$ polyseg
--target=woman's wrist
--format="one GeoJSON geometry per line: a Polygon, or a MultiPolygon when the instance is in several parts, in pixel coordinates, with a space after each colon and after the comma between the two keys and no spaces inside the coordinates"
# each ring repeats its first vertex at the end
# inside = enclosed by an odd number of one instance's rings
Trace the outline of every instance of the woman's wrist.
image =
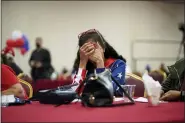
{"type": "Polygon", "coordinates": [[[85,69],[86,67],[87,61],[83,60],[85,61],[81,60],[80,61],[79,68],[85,69]]]}
{"type": "Polygon", "coordinates": [[[102,60],[97,60],[96,64],[97,68],[104,68],[104,61],[102,60]]]}

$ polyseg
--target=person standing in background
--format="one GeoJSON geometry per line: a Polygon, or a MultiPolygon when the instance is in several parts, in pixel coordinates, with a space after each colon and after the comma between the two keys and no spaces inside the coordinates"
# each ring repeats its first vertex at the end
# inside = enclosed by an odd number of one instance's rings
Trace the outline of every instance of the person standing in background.
{"type": "Polygon", "coordinates": [[[39,79],[50,79],[51,74],[55,71],[54,70],[51,64],[51,59],[50,52],[46,49],[42,47],[42,39],[41,37],[37,37],[36,40],[36,49],[32,52],[29,62],[29,64],[31,68],[31,75],[33,80],[35,81],[39,79]]]}

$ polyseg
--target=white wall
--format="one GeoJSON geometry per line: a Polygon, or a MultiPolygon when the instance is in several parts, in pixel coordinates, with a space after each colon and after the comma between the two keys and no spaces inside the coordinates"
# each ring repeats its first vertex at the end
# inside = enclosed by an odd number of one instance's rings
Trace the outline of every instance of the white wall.
{"type": "MultiPolygon", "coordinates": [[[[152,40],[172,40],[181,41],[181,33],[178,31],[177,26],[179,22],[183,21],[184,17],[184,10],[183,5],[175,4],[166,4],[158,2],[130,1],[75,1],[19,1],[2,1],[2,45],[5,46],[6,39],[10,37],[13,30],[17,29],[22,31],[29,37],[31,45],[31,50],[35,48],[34,43],[35,37],[39,36],[43,37],[44,41],[44,46],[48,48],[51,52],[52,56],[52,63],[58,72],[64,66],[68,67],[66,68],[71,68],[76,55],[78,38],[77,38],[78,34],[88,29],[92,28],[96,28],[103,34],[110,44],[114,46],[116,50],[126,58],[129,64],[133,63],[132,62],[132,56],[131,47],[132,41],[147,39],[152,40]]],[[[29,73],[30,69],[27,62],[30,56],[31,51],[25,56],[23,57],[16,52],[16,56],[15,60],[23,69],[27,73],[29,73]]],[[[160,62],[158,60],[158,65],[160,62]]]]}
{"type": "Polygon", "coordinates": [[[175,60],[177,56],[179,47],[179,43],[174,43],[176,42],[180,42],[182,37],[181,33],[178,29],[178,23],[180,22],[184,22],[184,6],[182,5],[176,4],[172,4],[156,2],[157,3],[149,2],[138,2],[132,5],[132,15],[131,19],[132,23],[132,32],[130,32],[132,35],[132,41],[136,42],[137,45],[137,41],[145,41],[145,43],[139,47],[139,49],[135,48],[133,52],[133,56],[139,58],[140,55],[145,56],[145,58],[162,58],[162,56],[167,59],[162,59],[156,60],[158,59],[146,60],[138,60],[136,63],[136,69],[140,71],[144,69],[145,64],[150,64],[154,70],[155,69],[158,68],[160,63],[162,62],[168,65],[174,64],[175,60]],[[153,42],[151,43],[148,42],[153,42]]]}

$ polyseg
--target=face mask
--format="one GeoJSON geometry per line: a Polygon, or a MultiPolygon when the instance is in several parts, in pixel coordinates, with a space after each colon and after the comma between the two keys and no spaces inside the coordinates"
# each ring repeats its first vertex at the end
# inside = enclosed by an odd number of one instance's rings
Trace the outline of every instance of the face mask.
{"type": "Polygon", "coordinates": [[[36,44],[36,47],[39,48],[41,47],[40,44],[36,44]]]}

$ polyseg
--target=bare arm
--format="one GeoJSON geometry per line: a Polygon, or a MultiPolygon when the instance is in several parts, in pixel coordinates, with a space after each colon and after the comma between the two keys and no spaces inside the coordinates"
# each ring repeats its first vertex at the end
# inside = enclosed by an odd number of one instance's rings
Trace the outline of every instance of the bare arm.
{"type": "Polygon", "coordinates": [[[24,90],[21,84],[19,83],[15,84],[13,86],[6,90],[2,91],[2,95],[12,95],[12,94],[16,96],[17,97],[22,98],[26,97],[25,96],[24,90]]]}

